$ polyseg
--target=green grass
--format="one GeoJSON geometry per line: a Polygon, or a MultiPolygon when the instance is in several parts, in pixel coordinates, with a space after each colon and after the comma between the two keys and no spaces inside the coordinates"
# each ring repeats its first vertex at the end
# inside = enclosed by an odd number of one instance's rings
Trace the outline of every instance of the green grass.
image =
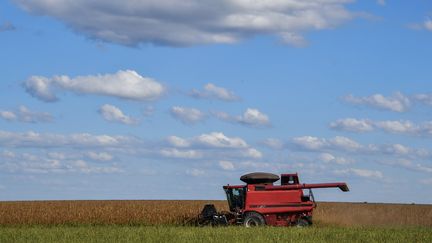
{"type": "Polygon", "coordinates": [[[0,242],[176,242],[293,242],[297,243],[306,242],[418,242],[432,242],[432,228],[365,228],[331,227],[292,228],[276,227],[244,228],[242,227],[222,227],[216,228],[206,227],[202,228],[173,226],[124,226],[113,225],[109,226],[31,226],[9,227],[0,227],[0,242]]]}

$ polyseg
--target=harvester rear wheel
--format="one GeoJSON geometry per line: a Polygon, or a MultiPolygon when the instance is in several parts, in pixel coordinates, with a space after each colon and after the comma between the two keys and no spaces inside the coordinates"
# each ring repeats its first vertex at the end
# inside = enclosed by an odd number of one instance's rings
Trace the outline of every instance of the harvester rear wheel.
{"type": "Polygon", "coordinates": [[[265,221],[264,217],[260,214],[255,212],[249,212],[245,214],[244,219],[244,226],[247,227],[251,227],[262,226],[266,224],[265,221]]]}

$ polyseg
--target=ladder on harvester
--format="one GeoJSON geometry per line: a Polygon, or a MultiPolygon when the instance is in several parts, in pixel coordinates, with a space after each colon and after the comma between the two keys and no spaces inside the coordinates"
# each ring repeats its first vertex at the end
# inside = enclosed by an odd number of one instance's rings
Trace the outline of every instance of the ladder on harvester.
{"type": "Polygon", "coordinates": [[[236,224],[238,225],[243,224],[243,215],[240,213],[235,213],[236,217],[236,224]]]}

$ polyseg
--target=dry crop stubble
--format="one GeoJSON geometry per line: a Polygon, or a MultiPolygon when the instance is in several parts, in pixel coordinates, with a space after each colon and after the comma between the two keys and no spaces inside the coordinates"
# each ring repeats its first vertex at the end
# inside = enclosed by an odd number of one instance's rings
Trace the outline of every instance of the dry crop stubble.
{"type": "MultiPolygon", "coordinates": [[[[205,203],[214,203],[219,211],[227,210],[227,201],[204,201],[162,200],[108,200],[106,201],[35,201],[13,202],[0,202],[0,225],[77,225],[86,224],[99,225],[110,224],[133,225],[183,225],[196,216],[201,210],[205,203]]],[[[320,202],[314,213],[314,222],[318,225],[361,226],[432,226],[432,205],[387,204],[359,203],[342,203],[320,202]]]]}

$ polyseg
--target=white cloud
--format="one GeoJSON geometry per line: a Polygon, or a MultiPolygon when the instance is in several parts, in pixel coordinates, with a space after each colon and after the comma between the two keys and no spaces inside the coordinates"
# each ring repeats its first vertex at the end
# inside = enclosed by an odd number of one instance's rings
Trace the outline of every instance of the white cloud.
{"type": "Polygon", "coordinates": [[[99,112],[106,121],[112,122],[116,122],[125,124],[130,125],[137,124],[138,122],[137,120],[126,115],[117,107],[109,104],[104,104],[99,110],[99,112]]]}
{"type": "Polygon", "coordinates": [[[342,157],[336,157],[333,155],[329,153],[323,153],[319,155],[320,160],[321,160],[327,163],[335,163],[341,165],[351,164],[354,163],[354,160],[342,157]]]}
{"type": "Polygon", "coordinates": [[[241,117],[238,118],[238,121],[241,123],[252,126],[268,126],[270,123],[268,116],[259,111],[260,110],[248,108],[241,117]]]}
{"type": "Polygon", "coordinates": [[[408,110],[410,106],[410,99],[401,93],[397,92],[392,95],[393,96],[387,97],[381,94],[375,94],[370,96],[362,97],[356,97],[352,95],[349,95],[343,98],[345,101],[351,103],[359,105],[364,105],[369,106],[375,108],[397,112],[404,112],[408,110]]]}
{"type": "Polygon", "coordinates": [[[161,1],[135,1],[129,0],[120,2],[112,0],[77,0],[73,1],[65,0],[15,0],[24,10],[39,15],[50,16],[63,22],[77,32],[95,39],[127,45],[138,45],[142,43],[152,43],[162,45],[173,45],[177,46],[218,43],[233,43],[259,35],[274,35],[279,36],[286,40],[289,35],[296,36],[288,39],[291,44],[298,45],[304,32],[334,28],[354,18],[355,14],[345,7],[352,1],[346,0],[334,0],[330,1],[314,0],[307,1],[299,0],[274,0],[270,1],[234,0],[217,1],[213,0],[161,1]]]}
{"type": "Polygon", "coordinates": [[[230,158],[235,159],[247,158],[254,159],[259,159],[263,157],[263,154],[258,150],[248,145],[242,138],[236,137],[229,137],[220,132],[213,132],[211,133],[203,134],[190,138],[182,138],[175,136],[168,137],[163,144],[162,153],[165,157],[182,158],[182,157],[216,159],[214,158],[226,159],[230,158]],[[170,146],[172,147],[166,147],[166,145],[170,146]],[[185,150],[186,147],[189,150],[185,150]]]}
{"type": "MultiPolygon", "coordinates": [[[[346,152],[353,153],[364,153],[373,154],[377,153],[399,155],[404,154],[408,154],[423,157],[431,156],[428,151],[424,151],[420,149],[412,149],[400,144],[381,145],[371,144],[363,145],[349,138],[341,136],[337,136],[329,139],[310,136],[304,136],[302,137],[296,137],[291,139],[292,144],[298,148],[313,151],[325,151],[330,150],[346,152]]],[[[330,158],[327,154],[326,156],[330,158]]]]}
{"type": "Polygon", "coordinates": [[[48,102],[56,101],[57,99],[56,92],[60,90],[70,91],[80,94],[90,94],[110,96],[126,99],[139,100],[153,100],[159,98],[163,93],[165,89],[163,85],[150,78],[144,77],[132,70],[121,70],[113,74],[79,76],[72,78],[64,75],[62,76],[54,76],[50,78],[38,76],[31,76],[24,84],[26,91],[35,97],[48,102]]]}
{"type": "Polygon", "coordinates": [[[52,122],[53,118],[51,114],[44,112],[38,112],[30,111],[27,107],[23,106],[20,106],[16,111],[0,111],[0,118],[4,119],[8,121],[16,121],[28,123],[29,123],[52,122]]]}
{"type": "Polygon", "coordinates": [[[206,114],[197,109],[193,108],[190,108],[175,106],[171,108],[170,113],[173,117],[179,120],[185,124],[195,124],[202,121],[206,119],[206,114]]]}
{"type": "Polygon", "coordinates": [[[340,130],[356,132],[368,132],[372,131],[376,129],[380,129],[385,132],[392,133],[417,136],[424,136],[422,137],[432,136],[432,121],[429,121],[418,124],[416,124],[411,121],[396,120],[376,121],[361,119],[348,118],[344,119],[340,119],[335,122],[330,123],[330,127],[333,129],[340,130]]]}
{"type": "Polygon", "coordinates": [[[353,168],[349,170],[356,175],[361,176],[359,177],[375,178],[382,179],[383,177],[383,176],[382,172],[374,170],[359,169],[355,169],[353,168]]]}
{"type": "Polygon", "coordinates": [[[392,154],[397,154],[401,155],[408,154],[411,152],[411,149],[403,145],[399,144],[394,144],[384,147],[384,150],[389,153],[392,154]]]}
{"type": "Polygon", "coordinates": [[[202,91],[201,91],[194,89],[189,93],[190,96],[195,98],[210,99],[215,99],[225,101],[235,101],[239,100],[239,96],[238,98],[234,93],[234,92],[228,90],[228,89],[221,87],[219,87],[211,83],[209,83],[204,86],[204,90],[202,91]]]}
{"type": "Polygon", "coordinates": [[[360,177],[368,178],[373,179],[383,179],[384,177],[382,172],[381,171],[373,170],[362,169],[352,168],[348,168],[350,169],[338,170],[334,171],[335,173],[335,174],[352,175],[360,177]]]}
{"type": "Polygon", "coordinates": [[[183,148],[188,147],[190,146],[190,142],[185,139],[175,136],[169,136],[167,139],[168,143],[173,146],[176,147],[183,148]]]}
{"type": "Polygon", "coordinates": [[[323,139],[311,136],[303,136],[301,137],[296,137],[292,139],[292,142],[296,145],[302,148],[310,150],[319,150],[324,148],[329,145],[325,139],[323,139]]]}
{"type": "Polygon", "coordinates": [[[55,159],[48,157],[43,157],[33,154],[25,153],[21,153],[23,154],[18,154],[14,157],[7,160],[0,160],[0,170],[14,173],[18,172],[35,174],[34,173],[102,173],[118,173],[123,171],[115,165],[101,166],[96,166],[89,163],[81,159],[70,160],[64,157],[61,159],[55,159]]]}
{"type": "Polygon", "coordinates": [[[330,123],[330,127],[333,129],[348,131],[357,132],[361,132],[372,131],[373,127],[370,121],[369,120],[361,119],[350,118],[346,118],[344,119],[340,119],[334,122],[330,123]]]}
{"type": "Polygon", "coordinates": [[[203,176],[206,174],[205,171],[199,169],[194,168],[192,169],[188,170],[187,169],[186,174],[189,175],[196,177],[203,176]]]}
{"type": "Polygon", "coordinates": [[[207,134],[203,134],[193,139],[196,143],[206,146],[216,148],[247,148],[248,144],[242,139],[238,137],[228,137],[223,134],[224,133],[218,132],[214,132],[207,134]]]}
{"type": "Polygon", "coordinates": [[[224,170],[234,170],[235,168],[233,163],[229,161],[219,161],[219,166],[224,170]]]}
{"type": "Polygon", "coordinates": [[[159,152],[165,157],[175,158],[186,159],[195,159],[200,158],[202,157],[202,153],[198,152],[200,151],[192,150],[181,150],[174,148],[170,148],[168,149],[163,149],[159,152]]]}
{"type": "Polygon", "coordinates": [[[334,160],[335,158],[332,154],[328,153],[323,153],[320,155],[320,159],[324,161],[325,162],[329,162],[334,160]]]}
{"type": "Polygon", "coordinates": [[[232,116],[224,112],[212,112],[213,115],[217,118],[224,121],[236,123],[253,127],[267,127],[271,125],[270,120],[267,115],[256,109],[250,108],[248,108],[242,115],[236,116],[232,116]]]}
{"type": "Polygon", "coordinates": [[[59,147],[65,146],[72,147],[118,147],[125,146],[132,143],[137,143],[136,139],[131,137],[121,136],[99,135],[94,135],[86,133],[68,134],[70,135],[44,133],[46,134],[37,133],[32,131],[26,132],[17,132],[1,131],[0,129],[0,146],[11,147],[59,147]]]}
{"type": "Polygon", "coordinates": [[[413,97],[413,99],[419,102],[427,105],[432,106],[432,94],[430,93],[428,94],[415,94],[413,97]]]}
{"type": "Polygon", "coordinates": [[[424,165],[417,162],[415,163],[410,160],[401,158],[400,158],[388,161],[384,160],[379,162],[386,165],[394,166],[398,166],[399,167],[408,169],[414,171],[429,173],[432,173],[432,167],[428,165],[424,165]]]}
{"type": "Polygon", "coordinates": [[[258,159],[263,157],[261,152],[253,148],[248,148],[250,149],[245,150],[243,153],[245,157],[253,158],[258,159]]]}
{"type": "Polygon", "coordinates": [[[87,153],[88,157],[92,159],[92,160],[101,161],[110,161],[114,158],[113,157],[111,154],[104,152],[94,152],[92,151],[87,153]]]}
{"type": "Polygon", "coordinates": [[[356,151],[362,148],[362,147],[360,144],[353,140],[346,137],[341,136],[337,136],[333,138],[328,140],[330,145],[331,146],[337,148],[338,148],[349,151],[356,151]]]}
{"type": "Polygon", "coordinates": [[[17,118],[17,117],[14,112],[8,111],[0,111],[0,117],[3,119],[10,121],[16,120],[17,118]]]}
{"type": "Polygon", "coordinates": [[[270,148],[279,150],[284,148],[284,144],[281,140],[273,138],[267,138],[269,139],[265,139],[262,143],[263,144],[266,146],[270,148]]]}
{"type": "Polygon", "coordinates": [[[425,20],[424,24],[424,28],[427,30],[432,31],[432,20],[430,19],[426,19],[428,20],[425,20]]]}
{"type": "Polygon", "coordinates": [[[410,135],[414,136],[427,137],[432,136],[432,121],[425,122],[418,124],[416,124],[410,121],[379,121],[381,122],[376,122],[376,126],[382,129],[387,132],[394,133],[410,135]]]}
{"type": "Polygon", "coordinates": [[[102,174],[109,173],[118,173],[123,171],[119,168],[115,167],[97,167],[89,165],[86,161],[82,160],[77,160],[72,163],[73,166],[74,167],[69,169],[73,172],[75,171],[83,173],[99,173],[97,174],[104,173],[102,174]]]}
{"type": "Polygon", "coordinates": [[[296,47],[305,47],[309,44],[308,43],[303,36],[296,33],[290,32],[284,32],[286,33],[281,33],[280,36],[283,43],[289,44],[296,47]]]}
{"type": "Polygon", "coordinates": [[[269,163],[263,162],[245,161],[240,163],[241,167],[249,170],[252,169],[268,170],[272,165],[269,163]]]}
{"type": "Polygon", "coordinates": [[[396,133],[415,133],[418,129],[412,122],[408,121],[380,121],[375,123],[375,126],[382,129],[387,132],[396,133]]]}

